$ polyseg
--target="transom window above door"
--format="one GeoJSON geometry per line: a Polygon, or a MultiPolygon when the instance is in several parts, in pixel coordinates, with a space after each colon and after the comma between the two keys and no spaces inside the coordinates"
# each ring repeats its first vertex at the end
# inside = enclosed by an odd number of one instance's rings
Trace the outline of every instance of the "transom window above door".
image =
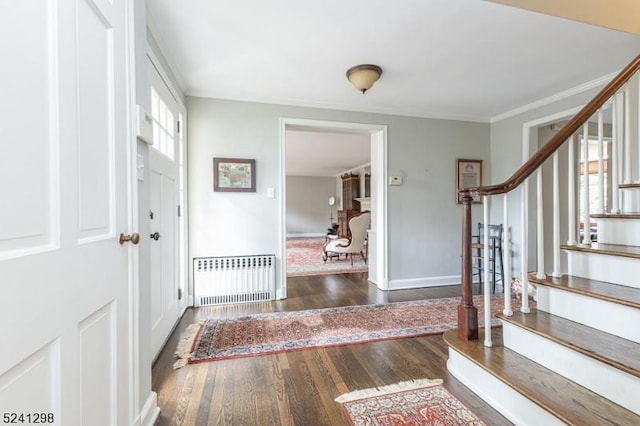
{"type": "Polygon", "coordinates": [[[173,161],[175,158],[175,132],[176,122],[173,112],[167,106],[156,90],[152,86],[151,91],[152,119],[153,119],[153,147],[173,161]]]}

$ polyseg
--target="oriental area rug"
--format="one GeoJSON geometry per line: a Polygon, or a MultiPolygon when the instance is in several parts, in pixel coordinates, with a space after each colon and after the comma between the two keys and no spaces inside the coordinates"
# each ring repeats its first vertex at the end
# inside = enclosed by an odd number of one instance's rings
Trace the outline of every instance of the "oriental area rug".
{"type": "Polygon", "coordinates": [[[352,425],[356,426],[399,425],[445,425],[450,426],[461,425],[482,426],[486,425],[474,413],[441,385],[442,380],[423,379],[399,383],[383,387],[356,391],[336,398],[352,425]]]}
{"type": "MultiPolygon", "coordinates": [[[[177,360],[173,367],[179,368],[188,363],[195,363],[313,348],[318,348],[401,338],[439,334],[457,326],[457,307],[461,301],[458,297],[373,305],[365,305],[286,312],[265,313],[224,319],[205,319],[188,327],[176,351],[177,360]]],[[[503,310],[503,297],[497,296],[491,299],[492,316],[503,310]]],[[[484,313],[481,296],[476,296],[474,303],[478,309],[478,316],[481,326],[484,313]]],[[[492,327],[501,323],[494,317],[492,327]]]]}
{"type": "Polygon", "coordinates": [[[287,262],[286,266],[287,276],[291,277],[295,276],[318,275],[344,273],[367,272],[368,268],[361,256],[355,254],[353,265],[351,267],[351,261],[342,254],[339,259],[333,258],[323,261],[323,246],[325,242],[325,237],[318,238],[293,238],[287,239],[286,248],[286,254],[287,262]]]}

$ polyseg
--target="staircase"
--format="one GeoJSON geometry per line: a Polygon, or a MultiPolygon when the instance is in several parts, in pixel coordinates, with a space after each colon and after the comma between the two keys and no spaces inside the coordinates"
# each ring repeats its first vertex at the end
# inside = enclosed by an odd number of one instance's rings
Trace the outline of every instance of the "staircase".
{"type": "MultiPolygon", "coordinates": [[[[458,329],[445,333],[444,338],[449,347],[448,370],[458,379],[515,424],[522,425],[640,425],[640,213],[640,185],[631,179],[640,178],[640,85],[638,81],[640,55],[504,184],[460,190],[463,203],[462,301],[458,313],[458,329]],[[498,315],[503,324],[502,330],[478,330],[476,309],[473,305],[471,281],[470,205],[473,196],[484,196],[486,224],[491,197],[504,194],[504,218],[508,218],[506,194],[518,188],[521,192],[522,230],[520,277],[526,294],[528,285],[535,284],[537,291],[536,309],[529,309],[526,296],[518,312],[512,311],[510,288],[505,287],[505,311],[498,315]],[[582,137],[584,154],[589,139],[595,138],[602,144],[604,110],[611,117],[613,133],[609,158],[608,177],[604,179],[602,149],[598,158],[600,204],[594,208],[589,197],[589,185],[579,185],[579,173],[584,173],[583,182],[588,182],[590,160],[585,154],[579,159],[573,143],[582,137]],[[557,197],[559,181],[556,151],[569,144],[568,200],[561,202],[557,197]],[[553,227],[553,268],[544,268],[544,226],[553,227]],[[554,188],[542,188],[541,167],[550,156],[554,157],[554,188]],[[553,220],[543,221],[542,192],[552,190],[554,194],[553,220]],[[536,272],[529,272],[527,249],[529,237],[536,241],[536,272]],[[537,174],[538,198],[529,206],[528,176],[537,174]],[[563,231],[559,228],[561,207],[569,213],[568,228],[563,231]],[[530,236],[528,212],[537,213],[536,233],[530,236]],[[597,122],[597,135],[591,135],[588,120],[597,122]],[[560,253],[566,256],[566,270],[562,271],[560,253]],[[560,235],[568,236],[568,244],[559,245],[560,235]],[[610,190],[606,203],[602,194],[610,190]],[[595,235],[592,239],[592,229],[595,222],[595,235]]],[[[505,250],[505,264],[510,265],[509,250],[505,250]]],[[[508,231],[503,245],[508,247],[508,231]]],[[[484,297],[489,297],[487,284],[484,297]]]]}

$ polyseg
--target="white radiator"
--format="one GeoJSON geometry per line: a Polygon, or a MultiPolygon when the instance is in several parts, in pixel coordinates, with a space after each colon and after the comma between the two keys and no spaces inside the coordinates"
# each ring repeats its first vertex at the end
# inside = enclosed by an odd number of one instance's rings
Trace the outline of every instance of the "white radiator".
{"type": "Polygon", "coordinates": [[[257,255],[255,256],[213,257],[201,258],[194,258],[194,278],[195,306],[201,306],[275,300],[275,255],[257,255]]]}

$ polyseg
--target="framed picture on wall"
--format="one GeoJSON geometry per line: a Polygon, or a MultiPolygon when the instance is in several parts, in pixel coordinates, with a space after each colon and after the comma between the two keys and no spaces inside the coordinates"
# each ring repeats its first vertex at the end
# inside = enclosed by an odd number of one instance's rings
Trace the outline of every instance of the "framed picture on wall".
{"type": "Polygon", "coordinates": [[[213,158],[214,192],[256,192],[256,168],[254,159],[222,158],[213,158]]]}
{"type": "MultiPolygon", "coordinates": [[[[478,187],[482,185],[482,167],[483,165],[482,160],[468,159],[457,159],[456,168],[457,172],[456,187],[456,193],[457,203],[461,205],[462,201],[461,196],[459,192],[459,188],[478,187]]],[[[482,197],[477,196],[473,198],[473,203],[482,203],[482,197]]]]}

